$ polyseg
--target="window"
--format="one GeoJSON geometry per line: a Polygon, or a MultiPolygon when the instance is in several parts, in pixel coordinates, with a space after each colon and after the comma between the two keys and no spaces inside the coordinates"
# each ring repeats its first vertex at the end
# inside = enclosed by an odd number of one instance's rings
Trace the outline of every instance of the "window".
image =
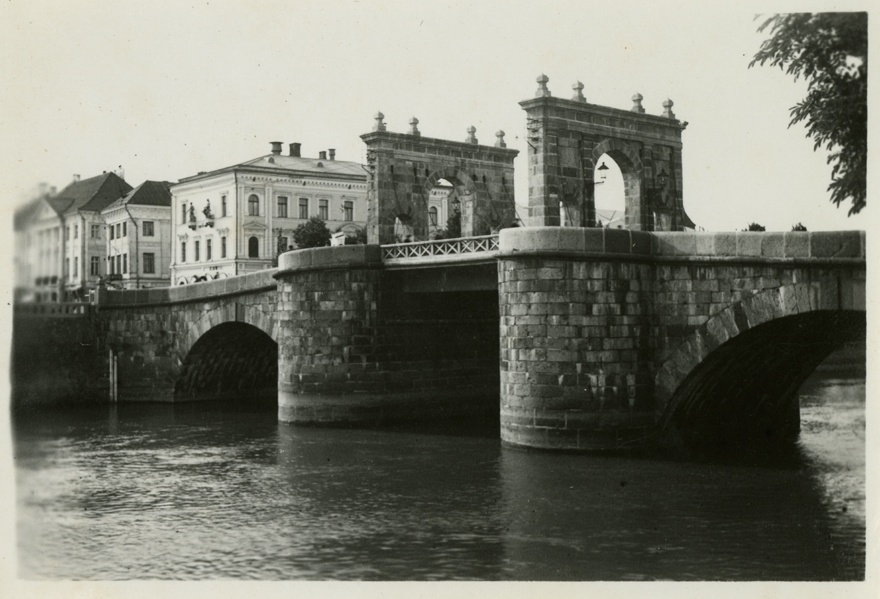
{"type": "Polygon", "coordinates": [[[110,239],[112,240],[115,239],[115,227],[111,225],[109,228],[110,235],[110,239]]]}
{"type": "Polygon", "coordinates": [[[115,272],[118,274],[122,274],[122,257],[121,255],[117,255],[115,260],[116,262],[116,268],[115,272]]]}
{"type": "Polygon", "coordinates": [[[74,266],[73,277],[74,279],[78,278],[79,268],[79,257],[75,257],[74,260],[74,266]]]}
{"type": "Polygon", "coordinates": [[[75,224],[74,227],[74,239],[77,239],[78,237],[78,224],[75,224]]]}
{"type": "Polygon", "coordinates": [[[93,239],[99,239],[100,237],[100,225],[94,225],[94,224],[90,226],[90,237],[93,239]]]}
{"type": "Polygon", "coordinates": [[[109,274],[113,274],[115,273],[114,260],[113,256],[109,256],[108,259],[108,272],[109,274]]]}
{"type": "Polygon", "coordinates": [[[212,240],[207,238],[206,243],[206,260],[209,261],[212,259],[212,240]]]}
{"type": "Polygon", "coordinates": [[[187,220],[187,216],[186,203],[182,201],[181,206],[182,211],[181,214],[181,219],[184,224],[187,220]]]}
{"type": "Polygon", "coordinates": [[[120,224],[116,224],[115,227],[115,234],[116,238],[121,238],[121,228],[120,224]]]}
{"type": "Polygon", "coordinates": [[[180,259],[181,263],[185,263],[187,259],[186,248],[186,243],[187,242],[183,241],[181,242],[181,246],[180,259]]]}
{"type": "Polygon", "coordinates": [[[223,217],[227,216],[227,196],[222,194],[221,199],[221,217],[223,217]]]}
{"type": "Polygon", "coordinates": [[[319,202],[319,218],[326,221],[328,218],[328,211],[329,201],[326,199],[320,199],[319,202]]]}
{"type": "Polygon", "coordinates": [[[250,237],[248,243],[248,256],[251,258],[259,258],[259,243],[257,237],[250,237]]]}
{"type": "Polygon", "coordinates": [[[226,250],[226,237],[221,237],[221,247],[220,245],[221,253],[221,258],[226,258],[227,255],[226,250]]]}
{"type": "Polygon", "coordinates": [[[146,237],[150,237],[154,236],[154,221],[143,221],[143,235],[146,237]]]}
{"type": "Polygon", "coordinates": [[[127,235],[127,224],[128,223],[124,222],[122,224],[122,237],[126,237],[127,235]]]}
{"type": "Polygon", "coordinates": [[[194,243],[194,261],[197,262],[200,260],[200,242],[201,241],[197,240],[194,243]]]}
{"type": "Polygon", "coordinates": [[[143,253],[143,270],[144,274],[155,274],[155,253],[143,253]]]}
{"type": "Polygon", "coordinates": [[[429,210],[429,224],[432,226],[437,226],[438,220],[438,211],[436,207],[431,207],[429,210]]]}
{"type": "Polygon", "coordinates": [[[96,256],[92,256],[90,259],[90,276],[98,276],[100,273],[100,258],[96,256]]]}
{"type": "Polygon", "coordinates": [[[285,196],[279,196],[277,199],[277,216],[281,218],[288,218],[288,198],[285,196]]]}
{"type": "Polygon", "coordinates": [[[259,199],[257,195],[253,194],[249,196],[248,203],[248,215],[253,216],[259,216],[259,199]]]}
{"type": "Polygon", "coordinates": [[[350,221],[354,220],[353,207],[353,201],[345,201],[343,206],[344,214],[344,221],[350,221]]]}
{"type": "Polygon", "coordinates": [[[299,198],[299,219],[308,219],[308,198],[299,198]]]}
{"type": "Polygon", "coordinates": [[[64,274],[65,278],[69,275],[70,267],[70,260],[71,259],[67,258],[64,263],[64,274]]]}
{"type": "Polygon", "coordinates": [[[128,268],[127,253],[122,255],[122,274],[127,274],[128,270],[128,268]]]}

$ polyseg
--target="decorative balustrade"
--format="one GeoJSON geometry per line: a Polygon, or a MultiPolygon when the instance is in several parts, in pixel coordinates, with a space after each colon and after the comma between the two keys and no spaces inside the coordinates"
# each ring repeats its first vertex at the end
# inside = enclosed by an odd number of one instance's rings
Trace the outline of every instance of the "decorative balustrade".
{"type": "Polygon", "coordinates": [[[492,257],[498,250],[498,235],[481,236],[386,245],[382,246],[383,261],[422,261],[435,262],[460,259],[464,260],[472,258],[476,259],[492,257]]]}

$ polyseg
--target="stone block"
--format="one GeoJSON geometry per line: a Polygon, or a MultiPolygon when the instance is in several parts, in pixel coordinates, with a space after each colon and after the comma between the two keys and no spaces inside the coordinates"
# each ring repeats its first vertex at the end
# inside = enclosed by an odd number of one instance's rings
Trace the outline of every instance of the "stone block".
{"type": "Polygon", "coordinates": [[[737,255],[737,233],[731,232],[714,233],[714,255],[719,256],[733,256],[737,255]]]}
{"type": "Polygon", "coordinates": [[[639,231],[630,231],[631,243],[631,254],[645,255],[646,256],[651,254],[651,242],[652,234],[647,232],[639,231]]]}
{"type": "Polygon", "coordinates": [[[778,258],[784,256],[784,233],[778,232],[773,232],[771,233],[764,233],[761,240],[761,256],[769,258],[778,258]]]}
{"type": "Polygon", "coordinates": [[[623,254],[630,254],[632,250],[632,244],[629,230],[621,229],[604,229],[604,251],[608,253],[623,254]]]}
{"type": "Polygon", "coordinates": [[[816,258],[846,258],[863,257],[861,233],[857,231],[834,231],[832,232],[820,232],[810,233],[810,256],[816,258]]]}
{"type": "Polygon", "coordinates": [[[745,257],[760,256],[761,252],[763,238],[765,234],[764,232],[736,232],[736,255],[745,257]]]}
{"type": "Polygon", "coordinates": [[[783,256],[791,258],[805,258],[810,256],[810,233],[803,231],[791,231],[783,234],[783,256]]]}

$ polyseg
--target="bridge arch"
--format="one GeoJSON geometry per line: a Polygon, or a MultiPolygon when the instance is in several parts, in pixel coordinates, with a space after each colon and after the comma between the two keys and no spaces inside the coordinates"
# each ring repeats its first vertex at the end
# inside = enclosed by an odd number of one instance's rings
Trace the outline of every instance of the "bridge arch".
{"type": "Polygon", "coordinates": [[[193,323],[188,327],[177,347],[178,364],[183,364],[196,342],[213,328],[219,325],[227,323],[238,322],[250,325],[266,334],[271,340],[277,343],[278,337],[277,323],[274,319],[260,308],[260,304],[248,304],[237,302],[230,303],[216,306],[206,311],[193,323]]]}
{"type": "Polygon", "coordinates": [[[726,452],[744,447],[754,448],[793,440],[799,431],[798,390],[823,359],[849,341],[864,339],[866,324],[864,309],[832,309],[818,302],[819,290],[815,284],[801,283],[761,291],[716,313],[705,323],[687,336],[659,368],[655,377],[655,394],[661,429],[667,436],[704,450],[726,452]]]}

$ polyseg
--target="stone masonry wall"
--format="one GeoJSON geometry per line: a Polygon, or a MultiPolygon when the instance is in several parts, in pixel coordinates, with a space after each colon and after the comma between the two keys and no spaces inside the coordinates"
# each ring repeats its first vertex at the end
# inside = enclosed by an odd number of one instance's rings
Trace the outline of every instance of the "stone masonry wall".
{"type": "MultiPolygon", "coordinates": [[[[278,275],[279,309],[277,317],[279,324],[279,420],[307,424],[364,424],[467,413],[475,410],[474,396],[497,393],[497,375],[487,377],[485,364],[469,360],[467,354],[449,355],[450,339],[465,333],[469,324],[412,312],[412,305],[382,272],[380,247],[371,245],[312,249],[283,254],[278,275]]],[[[488,333],[493,340],[498,321],[493,319],[488,333]]],[[[456,345],[459,350],[468,345],[466,340],[456,345]]],[[[497,361],[491,367],[497,373],[497,361]]]]}
{"type": "Polygon", "coordinates": [[[276,338],[274,314],[276,306],[274,271],[264,271],[242,277],[178,287],[116,292],[101,290],[98,297],[98,314],[106,324],[108,345],[116,352],[118,364],[118,401],[173,401],[182,366],[193,344],[213,327],[226,322],[242,322],[256,327],[272,339],[276,338]]]}
{"type": "Polygon", "coordinates": [[[503,231],[500,238],[499,285],[501,348],[501,439],[510,444],[563,449],[619,449],[647,440],[672,394],[693,369],[726,340],[755,326],[791,315],[820,311],[865,311],[864,233],[857,232],[823,233],[678,233],[656,234],[622,230],[540,227],[503,231]]]}

